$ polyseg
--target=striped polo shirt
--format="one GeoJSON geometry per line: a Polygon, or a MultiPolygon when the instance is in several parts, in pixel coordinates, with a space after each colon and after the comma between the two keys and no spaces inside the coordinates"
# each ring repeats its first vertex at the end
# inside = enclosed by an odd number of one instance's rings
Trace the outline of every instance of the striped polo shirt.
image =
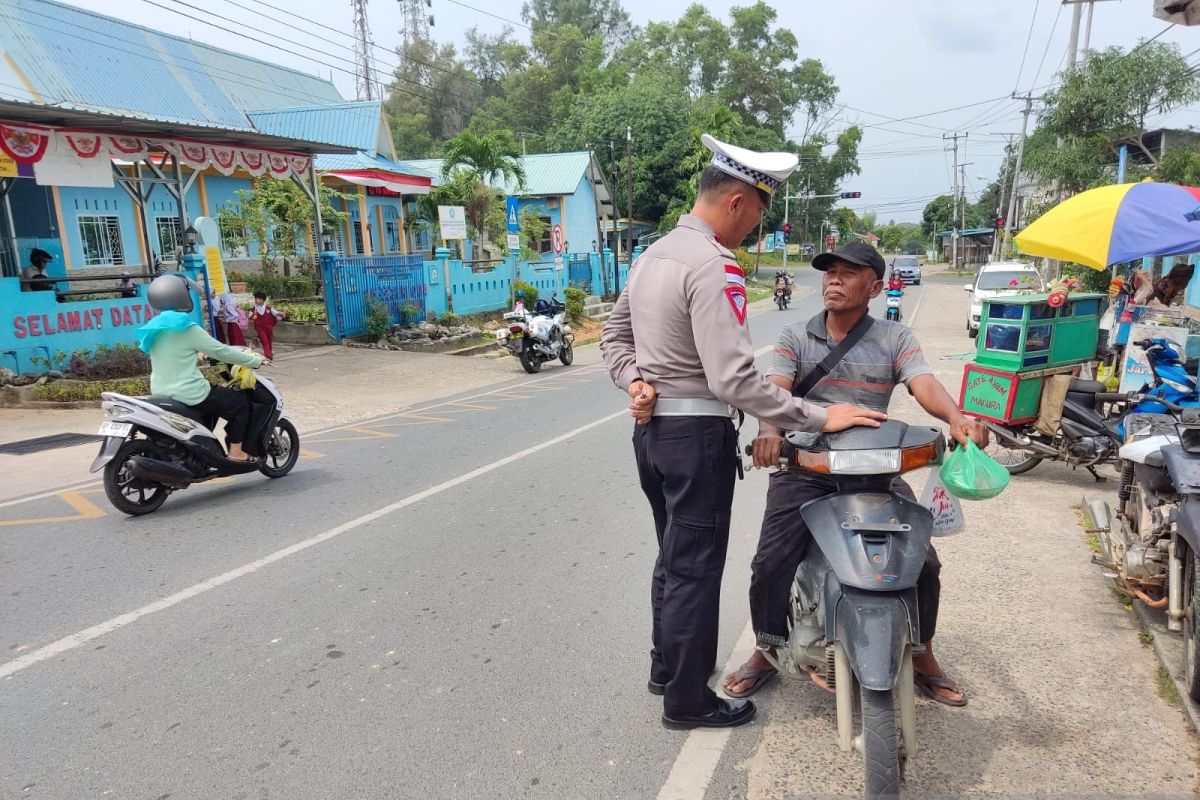
{"type": "MultiPolygon", "coordinates": [[[[898,385],[907,385],[915,378],[932,372],[915,337],[909,328],[897,322],[875,319],[871,327],[836,367],[809,392],[805,399],[823,405],[848,403],[883,412],[887,411],[893,390],[898,385]]],[[[791,380],[794,388],[833,348],[825,325],[825,312],[811,318],[807,324],[795,323],[786,327],[781,333],[767,374],[782,376],[791,380]]]]}

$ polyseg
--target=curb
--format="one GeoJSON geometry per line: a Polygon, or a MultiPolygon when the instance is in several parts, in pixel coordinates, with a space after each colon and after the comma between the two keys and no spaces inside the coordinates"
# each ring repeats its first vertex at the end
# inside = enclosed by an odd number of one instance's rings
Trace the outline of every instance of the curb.
{"type": "MultiPolygon", "coordinates": [[[[1200,734],[1200,706],[1190,698],[1178,671],[1178,658],[1169,653],[1164,642],[1171,638],[1177,638],[1178,634],[1167,630],[1161,613],[1149,608],[1139,600],[1132,599],[1133,614],[1139,623],[1153,634],[1152,647],[1161,665],[1171,678],[1179,697],[1179,707],[1196,733],[1200,734]]],[[[1097,497],[1084,497],[1081,506],[1085,529],[1103,528],[1111,530],[1111,521],[1108,517],[1106,501],[1097,497]]],[[[1117,591],[1114,579],[1105,577],[1104,581],[1113,591],[1117,591]]]]}

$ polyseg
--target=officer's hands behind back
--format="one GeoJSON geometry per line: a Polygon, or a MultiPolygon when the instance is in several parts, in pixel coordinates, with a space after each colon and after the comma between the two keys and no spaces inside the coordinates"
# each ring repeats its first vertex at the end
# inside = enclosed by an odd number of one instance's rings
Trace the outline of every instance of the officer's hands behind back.
{"type": "Polygon", "coordinates": [[[856,426],[879,427],[881,422],[887,420],[887,415],[884,413],[849,404],[836,404],[826,408],[827,414],[827,420],[822,429],[825,432],[837,432],[856,426]]]}

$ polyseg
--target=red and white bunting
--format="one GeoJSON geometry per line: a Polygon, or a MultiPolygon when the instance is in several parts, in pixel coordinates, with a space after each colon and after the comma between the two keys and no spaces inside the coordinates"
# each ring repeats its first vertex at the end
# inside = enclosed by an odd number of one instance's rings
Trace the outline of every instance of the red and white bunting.
{"type": "Polygon", "coordinates": [[[267,170],[267,160],[263,151],[249,150],[239,150],[238,155],[239,165],[253,177],[258,177],[264,174],[267,170]]]}
{"type": "Polygon", "coordinates": [[[112,157],[133,161],[139,160],[145,157],[149,151],[145,140],[134,137],[108,137],[109,153],[112,157]]]}
{"type": "Polygon", "coordinates": [[[217,147],[215,146],[210,148],[210,162],[211,166],[224,176],[232,175],[236,170],[238,165],[238,149],[230,147],[217,147]]]}
{"type": "Polygon", "coordinates": [[[277,178],[287,178],[291,173],[291,166],[288,157],[282,154],[269,152],[266,153],[269,169],[272,175],[277,178]]]}
{"type": "Polygon", "coordinates": [[[289,156],[292,173],[298,178],[303,178],[308,172],[310,164],[310,158],[302,156],[289,156]]]}
{"type": "Polygon", "coordinates": [[[59,147],[62,147],[63,140],[79,158],[92,159],[103,152],[107,153],[103,137],[97,134],[65,133],[58,133],[60,140],[59,147]]]}
{"type": "Polygon", "coordinates": [[[0,149],[19,163],[31,164],[40,160],[45,153],[50,142],[51,132],[47,129],[30,128],[18,125],[0,124],[0,149]]]}

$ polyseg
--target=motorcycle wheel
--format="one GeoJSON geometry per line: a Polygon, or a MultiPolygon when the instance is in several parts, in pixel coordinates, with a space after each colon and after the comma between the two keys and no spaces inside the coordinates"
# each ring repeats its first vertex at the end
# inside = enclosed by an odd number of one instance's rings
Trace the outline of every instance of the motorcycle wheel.
{"type": "Polygon", "coordinates": [[[560,362],[565,366],[571,365],[573,361],[573,346],[571,342],[564,340],[559,355],[560,362]]]}
{"type": "Polygon", "coordinates": [[[1200,570],[1200,556],[1188,550],[1184,573],[1183,598],[1187,604],[1183,620],[1183,637],[1185,668],[1185,684],[1188,694],[1193,700],[1200,701],[1200,586],[1197,582],[1197,574],[1200,570]]]}
{"type": "Polygon", "coordinates": [[[160,484],[135,477],[131,474],[128,462],[133,456],[143,456],[160,460],[163,456],[162,450],[145,439],[131,439],[122,444],[113,459],[105,466],[103,483],[106,496],[115,508],[129,516],[141,516],[158,510],[165,502],[171,490],[160,484]]]}
{"type": "Polygon", "coordinates": [[[989,444],[984,452],[1005,467],[1011,475],[1018,475],[1028,472],[1041,463],[1043,457],[1029,454],[1028,452],[1017,447],[1013,447],[992,429],[989,444]]]}
{"type": "Polygon", "coordinates": [[[532,347],[525,347],[521,352],[519,356],[522,367],[527,373],[532,374],[539,372],[541,368],[542,363],[535,353],[532,347]]]}
{"type": "Polygon", "coordinates": [[[776,302],[779,310],[784,310],[786,305],[786,301],[782,295],[776,295],[776,302]]]}
{"type": "Polygon", "coordinates": [[[277,478],[285,476],[293,469],[298,460],[300,445],[298,433],[290,420],[280,419],[277,423],[269,441],[267,445],[264,464],[259,471],[269,478],[277,478]]]}
{"type": "Polygon", "coordinates": [[[873,691],[862,687],[860,696],[862,725],[862,748],[864,760],[864,798],[900,798],[901,773],[893,690],[873,691]]]}
{"type": "Polygon", "coordinates": [[[978,338],[979,329],[975,328],[968,327],[968,332],[969,338],[974,339],[978,338]]]}

